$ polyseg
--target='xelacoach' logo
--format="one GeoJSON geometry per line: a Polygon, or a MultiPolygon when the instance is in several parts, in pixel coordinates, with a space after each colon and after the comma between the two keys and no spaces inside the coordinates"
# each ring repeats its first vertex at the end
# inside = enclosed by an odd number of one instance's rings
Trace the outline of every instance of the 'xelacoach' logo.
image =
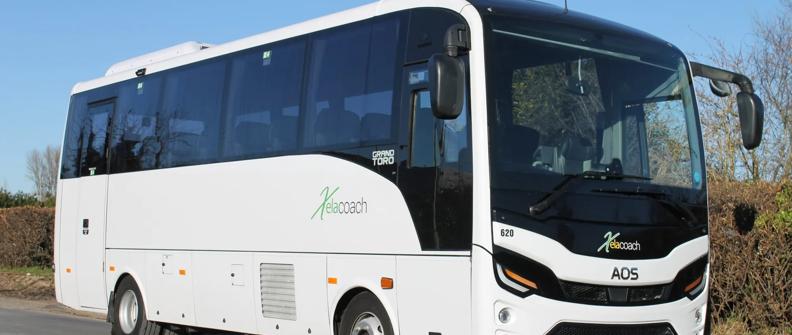
{"type": "Polygon", "coordinates": [[[603,250],[607,253],[609,253],[611,249],[617,250],[634,251],[640,251],[641,249],[640,243],[638,241],[632,242],[621,242],[615,239],[620,236],[620,233],[613,234],[613,233],[609,231],[604,235],[605,241],[597,250],[597,252],[601,252],[603,250]]]}
{"type": "Polygon", "coordinates": [[[319,220],[324,220],[325,216],[340,215],[354,215],[367,213],[367,203],[362,196],[360,200],[340,201],[335,201],[335,197],[340,188],[335,186],[332,190],[330,186],[323,188],[320,194],[322,201],[311,217],[311,220],[315,219],[318,215],[319,220]]]}

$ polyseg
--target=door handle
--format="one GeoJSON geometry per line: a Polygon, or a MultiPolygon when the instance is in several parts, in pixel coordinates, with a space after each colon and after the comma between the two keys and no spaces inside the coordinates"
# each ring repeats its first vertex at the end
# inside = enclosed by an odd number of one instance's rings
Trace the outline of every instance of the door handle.
{"type": "Polygon", "coordinates": [[[82,234],[84,235],[88,235],[89,233],[89,219],[85,218],[87,219],[83,219],[82,225],[83,227],[82,234]]]}

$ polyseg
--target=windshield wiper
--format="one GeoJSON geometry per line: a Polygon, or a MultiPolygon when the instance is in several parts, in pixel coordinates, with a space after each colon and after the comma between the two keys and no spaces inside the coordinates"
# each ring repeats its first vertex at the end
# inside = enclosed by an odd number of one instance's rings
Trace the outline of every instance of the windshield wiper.
{"type": "Polygon", "coordinates": [[[669,210],[670,212],[680,216],[682,220],[690,226],[695,226],[698,222],[698,221],[694,213],[680,201],[675,199],[667,193],[659,191],[646,191],[638,189],[599,189],[592,192],[605,193],[633,196],[641,196],[649,198],[669,210]]]}
{"type": "Polygon", "coordinates": [[[559,197],[566,192],[570,185],[574,184],[573,181],[586,180],[602,180],[625,179],[630,179],[651,180],[651,178],[642,176],[628,175],[613,172],[613,170],[603,171],[598,171],[590,170],[579,174],[569,175],[565,175],[565,179],[559,183],[553,191],[540,201],[529,207],[529,213],[533,216],[537,216],[549,208],[552,204],[556,202],[559,197]]]}
{"type": "Polygon", "coordinates": [[[643,176],[623,174],[621,173],[616,173],[609,171],[596,171],[592,170],[590,171],[586,171],[576,176],[581,176],[585,179],[597,179],[601,180],[622,179],[631,179],[648,180],[652,180],[652,178],[643,176]]]}

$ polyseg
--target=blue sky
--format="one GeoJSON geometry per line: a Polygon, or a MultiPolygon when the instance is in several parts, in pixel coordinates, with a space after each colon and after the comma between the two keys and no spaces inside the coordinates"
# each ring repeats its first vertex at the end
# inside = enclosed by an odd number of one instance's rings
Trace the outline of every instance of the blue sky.
{"type": "MultiPolygon", "coordinates": [[[[190,40],[212,43],[222,43],[370,2],[366,0],[294,0],[281,2],[246,0],[225,1],[153,0],[121,1],[92,0],[80,1],[59,1],[22,0],[4,2],[0,15],[0,138],[0,186],[13,190],[32,191],[32,184],[25,177],[25,159],[27,151],[61,143],[70,89],[76,82],[102,76],[108,67],[118,61],[190,40]]],[[[653,1],[619,0],[570,0],[570,9],[595,15],[646,31],[674,43],[684,51],[705,59],[709,56],[708,38],[717,37],[735,49],[753,40],[752,25],[757,16],[770,15],[780,6],[776,0],[675,0],[653,1]]],[[[545,0],[562,6],[564,0],[545,0]]]]}

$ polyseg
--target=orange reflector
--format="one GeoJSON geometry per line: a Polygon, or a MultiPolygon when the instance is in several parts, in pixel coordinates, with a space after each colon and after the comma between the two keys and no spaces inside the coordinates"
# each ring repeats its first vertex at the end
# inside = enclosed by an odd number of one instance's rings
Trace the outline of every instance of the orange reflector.
{"type": "Polygon", "coordinates": [[[109,271],[111,272],[115,272],[116,270],[115,266],[111,266],[113,265],[109,266],[109,271]]]}
{"type": "Polygon", "coordinates": [[[381,280],[381,288],[384,289],[393,289],[394,285],[394,282],[392,278],[382,277],[381,280]]]}
{"type": "Polygon", "coordinates": [[[700,276],[695,280],[684,288],[684,292],[687,293],[688,293],[694,289],[700,284],[703,279],[703,276],[700,276]]]}
{"type": "Polygon", "coordinates": [[[338,283],[338,279],[335,277],[328,277],[328,281],[327,279],[328,284],[332,284],[334,285],[338,283]]]}
{"type": "Polygon", "coordinates": [[[72,271],[73,270],[69,267],[66,268],[66,273],[71,273],[72,271]]]}
{"type": "Polygon", "coordinates": [[[507,277],[527,287],[534,289],[538,289],[538,287],[536,283],[517,274],[508,269],[504,268],[504,272],[507,277]]]}
{"type": "Polygon", "coordinates": [[[179,275],[181,276],[185,276],[186,274],[186,270],[184,269],[179,269],[179,275]]]}

